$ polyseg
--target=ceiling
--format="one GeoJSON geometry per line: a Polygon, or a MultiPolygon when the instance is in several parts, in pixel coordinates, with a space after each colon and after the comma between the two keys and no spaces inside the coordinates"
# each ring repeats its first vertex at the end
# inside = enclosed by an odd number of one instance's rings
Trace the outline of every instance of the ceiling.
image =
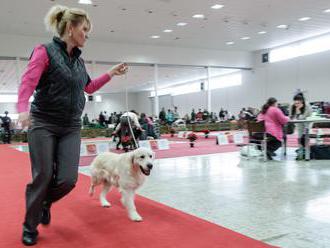
{"type": "Polygon", "coordinates": [[[216,49],[253,51],[276,46],[319,34],[330,32],[330,14],[322,11],[330,8],[330,0],[137,0],[93,0],[94,5],[85,5],[77,4],[78,0],[31,0],[27,1],[15,0],[2,0],[0,12],[0,33],[28,35],[45,36],[45,29],[42,21],[47,10],[54,4],[59,4],[86,9],[90,15],[93,23],[93,31],[90,39],[100,41],[141,44],[192,47],[216,49]],[[216,3],[225,5],[222,9],[216,10],[209,8],[216,3]],[[204,14],[206,19],[195,19],[191,17],[195,14],[204,14]],[[282,30],[275,27],[281,24],[287,24],[290,28],[282,30]],[[303,22],[298,21],[299,18],[308,16],[313,19],[303,22]],[[183,27],[175,26],[179,22],[189,23],[183,27]],[[172,33],[163,33],[163,29],[173,29],[172,33]],[[160,35],[160,39],[151,39],[150,35],[160,35]],[[236,44],[229,46],[225,44],[231,40],[236,44]],[[258,31],[267,31],[267,34],[259,35],[258,31]],[[245,36],[250,36],[250,40],[240,40],[245,36]]]}
{"type": "MultiPolygon", "coordinates": [[[[47,37],[42,19],[50,7],[55,4],[59,4],[87,9],[93,23],[93,29],[90,40],[120,43],[199,48],[239,51],[254,51],[281,45],[313,36],[330,32],[330,13],[322,12],[330,7],[330,0],[203,0],[93,0],[94,5],[79,5],[76,0],[31,0],[27,1],[17,0],[2,0],[0,12],[0,33],[47,37]],[[224,8],[216,10],[209,8],[215,4],[223,4],[224,8]],[[205,19],[195,19],[191,17],[195,14],[205,14],[205,19]],[[280,29],[276,27],[281,24],[288,24],[288,29],[280,29]],[[175,25],[179,22],[187,22],[187,26],[181,27],[175,25]],[[312,17],[307,21],[297,21],[302,17],[312,17]],[[160,35],[159,39],[151,39],[150,35],[160,35]],[[172,29],[172,33],[164,33],[163,29],[172,29]],[[249,36],[250,40],[240,40],[245,36],[249,36]],[[225,44],[230,41],[234,42],[233,46],[225,44]],[[261,31],[266,31],[266,34],[257,34],[261,31]]],[[[115,79],[109,85],[102,89],[103,92],[135,91],[146,90],[152,88],[154,77],[154,70],[152,66],[132,66],[127,76],[115,79]]],[[[193,79],[206,77],[206,68],[182,67],[159,67],[159,88],[171,84],[182,83],[193,79]]],[[[0,92],[17,92],[20,76],[26,65],[27,61],[0,60],[0,92]]],[[[86,65],[91,74],[96,76],[109,69],[109,65],[86,65]]],[[[213,69],[213,74],[222,74],[230,71],[223,69],[213,69]]]]}

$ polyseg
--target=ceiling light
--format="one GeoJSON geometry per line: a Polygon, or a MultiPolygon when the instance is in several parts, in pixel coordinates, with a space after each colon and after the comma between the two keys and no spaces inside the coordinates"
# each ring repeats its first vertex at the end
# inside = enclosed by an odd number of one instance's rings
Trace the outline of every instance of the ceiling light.
{"type": "Polygon", "coordinates": [[[327,9],[322,12],[329,13],[330,13],[330,9],[327,9]]]}
{"type": "Polygon", "coordinates": [[[155,39],[157,39],[161,37],[157,35],[153,35],[151,36],[150,37],[150,38],[155,39]]]}
{"type": "Polygon", "coordinates": [[[202,14],[196,14],[191,17],[198,19],[203,19],[205,16],[202,14]]]}
{"type": "Polygon", "coordinates": [[[301,21],[307,21],[311,19],[310,17],[303,17],[297,20],[301,21]]]}
{"type": "Polygon", "coordinates": [[[167,29],[163,30],[164,33],[168,33],[173,32],[173,30],[167,29]]]}
{"type": "Polygon", "coordinates": [[[258,34],[266,34],[268,32],[264,31],[259,31],[258,34]]]}
{"type": "Polygon", "coordinates": [[[82,4],[92,4],[92,1],[90,0],[79,0],[79,2],[77,3],[82,4]]]}
{"type": "Polygon", "coordinates": [[[235,43],[232,41],[228,42],[226,42],[226,45],[233,45],[235,43]]]}
{"type": "Polygon", "coordinates": [[[278,25],[277,28],[283,29],[287,29],[288,27],[288,25],[287,25],[281,24],[283,25],[278,25]]]}
{"type": "Polygon", "coordinates": [[[244,37],[242,37],[241,40],[249,40],[251,38],[247,36],[244,37]]]}
{"type": "Polygon", "coordinates": [[[224,5],[216,4],[210,7],[213,9],[220,9],[224,7],[224,5]]]}
{"type": "Polygon", "coordinates": [[[176,24],[178,25],[176,26],[184,26],[188,24],[184,22],[180,22],[176,24]]]}

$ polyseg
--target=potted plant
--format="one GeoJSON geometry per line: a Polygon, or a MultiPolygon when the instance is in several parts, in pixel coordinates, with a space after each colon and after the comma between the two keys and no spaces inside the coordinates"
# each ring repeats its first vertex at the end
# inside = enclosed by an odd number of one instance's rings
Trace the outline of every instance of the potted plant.
{"type": "Polygon", "coordinates": [[[175,132],[176,132],[174,128],[172,128],[170,129],[171,137],[174,137],[175,132]]]}
{"type": "Polygon", "coordinates": [[[190,147],[194,147],[194,142],[196,141],[197,137],[198,136],[194,133],[189,133],[187,137],[187,138],[190,142],[190,147]]]}
{"type": "Polygon", "coordinates": [[[206,129],[201,131],[204,133],[204,137],[207,138],[208,138],[208,136],[210,132],[210,130],[206,129]]]}
{"type": "Polygon", "coordinates": [[[125,135],[121,137],[121,143],[125,152],[128,152],[129,148],[129,145],[130,147],[132,141],[130,136],[129,135],[125,135]]]}

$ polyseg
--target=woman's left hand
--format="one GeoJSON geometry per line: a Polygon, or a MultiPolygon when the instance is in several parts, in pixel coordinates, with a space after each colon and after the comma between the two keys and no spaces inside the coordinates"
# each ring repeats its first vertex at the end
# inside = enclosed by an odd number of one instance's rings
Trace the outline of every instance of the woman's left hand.
{"type": "Polygon", "coordinates": [[[126,73],[127,73],[128,69],[128,65],[125,63],[120,63],[122,64],[115,65],[108,73],[110,77],[112,77],[116,75],[116,76],[118,75],[122,75],[126,73]]]}

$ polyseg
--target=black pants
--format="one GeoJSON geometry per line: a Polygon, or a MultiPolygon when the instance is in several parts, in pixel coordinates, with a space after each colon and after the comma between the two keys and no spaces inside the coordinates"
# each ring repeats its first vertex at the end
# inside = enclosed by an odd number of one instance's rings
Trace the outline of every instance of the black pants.
{"type": "Polygon", "coordinates": [[[303,147],[305,147],[305,134],[304,134],[299,138],[298,139],[299,144],[303,147]]]}
{"type": "Polygon", "coordinates": [[[35,231],[39,223],[41,217],[41,213],[44,201],[50,204],[60,199],[70,192],[75,186],[78,176],[78,167],[80,152],[80,127],[60,127],[56,125],[47,123],[40,120],[32,119],[31,126],[28,132],[28,138],[32,172],[32,182],[26,186],[26,211],[24,225],[25,230],[35,231]]]}
{"type": "MultiPolygon", "coordinates": [[[[281,147],[281,141],[280,141],[273,136],[271,134],[267,133],[267,152],[272,153],[276,151],[277,149],[281,147]]],[[[257,133],[252,136],[252,137],[256,142],[254,143],[261,144],[261,140],[263,139],[263,133],[257,133]]],[[[260,148],[260,146],[257,147],[260,148]]]]}
{"type": "Polygon", "coordinates": [[[267,133],[267,152],[271,152],[271,153],[276,151],[279,147],[280,149],[282,142],[277,139],[273,136],[267,133]]]}
{"type": "Polygon", "coordinates": [[[10,129],[6,129],[5,127],[3,135],[3,143],[6,144],[10,144],[11,142],[11,133],[10,129]]]}

